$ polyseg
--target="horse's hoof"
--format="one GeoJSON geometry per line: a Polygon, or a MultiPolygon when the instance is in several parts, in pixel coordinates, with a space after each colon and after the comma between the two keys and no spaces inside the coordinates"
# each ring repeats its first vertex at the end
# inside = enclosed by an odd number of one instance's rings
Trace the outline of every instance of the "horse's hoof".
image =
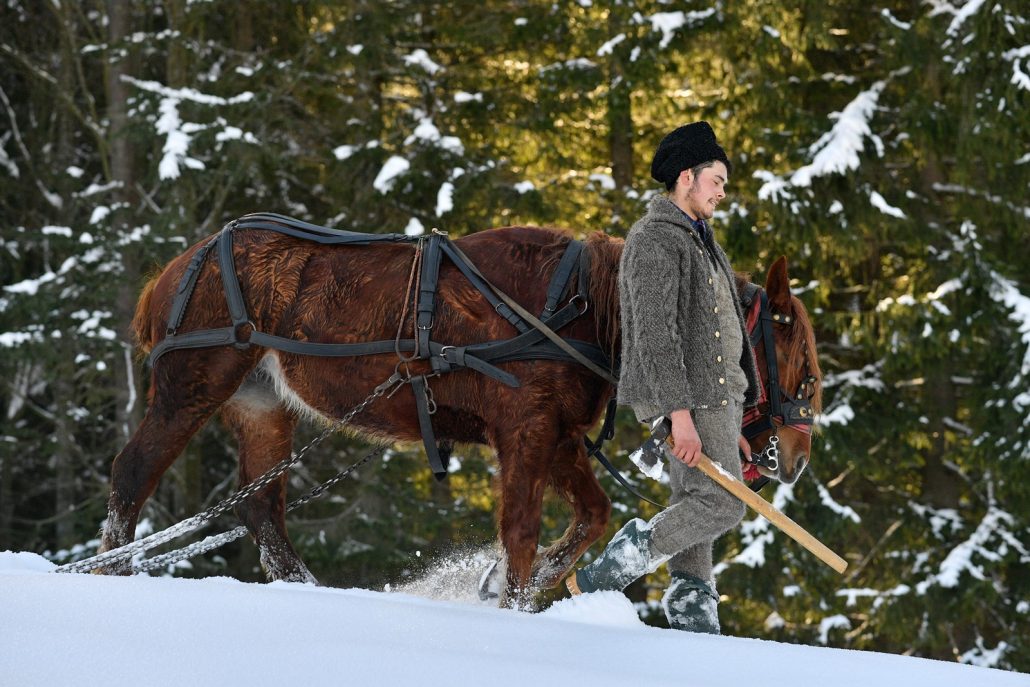
{"type": "Polygon", "coordinates": [[[582,592],[576,580],[576,575],[575,571],[565,579],[565,585],[572,596],[577,596],[583,593],[582,592]]]}
{"type": "Polygon", "coordinates": [[[501,593],[504,575],[500,565],[503,559],[497,558],[491,563],[484,572],[480,579],[477,590],[480,601],[490,601],[499,598],[501,593]]]}

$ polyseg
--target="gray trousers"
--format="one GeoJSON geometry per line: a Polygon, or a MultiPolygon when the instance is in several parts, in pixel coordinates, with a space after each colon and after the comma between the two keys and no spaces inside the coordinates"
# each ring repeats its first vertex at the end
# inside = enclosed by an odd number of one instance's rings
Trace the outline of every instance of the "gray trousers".
{"type": "MultiPolygon", "coordinates": [[[[670,506],[651,519],[651,544],[657,555],[671,556],[668,562],[670,572],[686,573],[712,583],[712,548],[714,540],[737,525],[743,519],[746,510],[743,503],[698,469],[688,467],[667,452],[671,490],[670,506]]],[[[705,454],[737,479],[742,479],[738,445],[743,409],[740,403],[731,399],[727,406],[715,409],[700,409],[691,411],[705,454]]]]}

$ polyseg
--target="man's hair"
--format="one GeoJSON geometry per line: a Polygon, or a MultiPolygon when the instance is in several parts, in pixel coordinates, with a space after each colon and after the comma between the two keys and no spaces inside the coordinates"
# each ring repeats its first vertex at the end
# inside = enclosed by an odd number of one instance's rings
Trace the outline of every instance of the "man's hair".
{"type": "MultiPolygon", "coordinates": [[[[715,160],[711,160],[697,165],[689,169],[691,170],[696,184],[699,177],[703,169],[714,166],[715,160]]],[[[672,191],[674,189],[680,175],[677,175],[676,179],[672,180],[671,182],[667,182],[666,186],[668,191],[672,191]]]]}

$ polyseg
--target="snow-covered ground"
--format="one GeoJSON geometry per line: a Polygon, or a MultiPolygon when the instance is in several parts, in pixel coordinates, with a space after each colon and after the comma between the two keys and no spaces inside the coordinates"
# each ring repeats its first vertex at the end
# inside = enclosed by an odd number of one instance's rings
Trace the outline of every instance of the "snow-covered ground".
{"type": "Polygon", "coordinates": [[[286,583],[250,584],[227,578],[108,577],[50,573],[54,565],[36,554],[0,552],[0,684],[22,687],[102,684],[108,687],[150,685],[468,685],[498,687],[537,685],[629,686],[654,685],[797,687],[816,684],[837,687],[995,687],[1030,684],[1030,676],[965,665],[883,654],[801,646],[749,639],[700,635],[644,626],[626,597],[609,591],[561,601],[538,615],[507,611],[476,604],[432,600],[408,594],[336,589],[286,583]]]}

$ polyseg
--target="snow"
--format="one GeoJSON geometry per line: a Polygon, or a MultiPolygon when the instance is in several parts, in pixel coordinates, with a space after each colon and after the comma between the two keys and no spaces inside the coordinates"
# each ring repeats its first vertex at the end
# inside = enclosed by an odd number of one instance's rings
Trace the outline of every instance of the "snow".
{"type": "Polygon", "coordinates": [[[382,194],[388,193],[392,189],[395,182],[396,178],[406,172],[410,167],[410,161],[395,155],[388,159],[373,182],[373,186],[382,194]]]}
{"type": "Polygon", "coordinates": [[[885,214],[901,219],[907,218],[903,211],[896,207],[889,205],[882,195],[875,191],[870,192],[870,201],[873,206],[885,214]]]}
{"type": "Polygon", "coordinates": [[[999,560],[1006,552],[1008,544],[1019,550],[1024,562],[1030,561],[1030,556],[1017,540],[1005,537],[1006,526],[1010,527],[1016,523],[1012,515],[992,506],[971,536],[952,550],[941,564],[938,572],[919,583],[916,588],[917,594],[923,594],[934,584],[947,588],[957,587],[963,572],[967,572],[973,577],[980,580],[986,579],[982,567],[973,561],[975,555],[990,561],[999,560]],[[996,537],[1002,540],[998,546],[998,551],[991,550],[987,544],[996,537]]]}
{"type": "Polygon", "coordinates": [[[415,217],[412,217],[406,226],[403,231],[404,234],[410,236],[417,236],[425,233],[425,228],[421,221],[415,217]]]}
{"type": "Polygon", "coordinates": [[[1016,49],[1009,50],[1002,54],[1003,59],[1007,60],[1013,63],[1013,75],[1010,82],[1024,90],[1030,90],[1030,76],[1020,68],[1020,59],[1030,58],[1030,44],[1016,49]]]}
{"type": "Polygon", "coordinates": [[[681,11],[656,13],[648,17],[654,32],[661,32],[663,36],[659,44],[659,48],[666,48],[675,36],[676,31],[688,23],[699,22],[715,14],[717,9],[713,7],[706,10],[686,12],[681,11]]]}
{"type": "Polygon", "coordinates": [[[109,215],[111,210],[108,206],[96,206],[92,212],[89,220],[89,224],[96,224],[101,221],[109,215]]]}
{"type": "Polygon", "coordinates": [[[73,233],[71,228],[64,226],[46,225],[41,228],[41,232],[45,235],[58,235],[67,237],[71,237],[73,233]]]}
{"type": "Polygon", "coordinates": [[[964,22],[970,17],[977,12],[984,3],[984,0],[970,0],[957,12],[946,32],[950,36],[956,35],[964,22]]]}
{"type": "Polygon", "coordinates": [[[597,50],[596,55],[599,57],[612,54],[614,47],[626,39],[626,33],[621,33],[606,42],[597,50]]]}
{"type": "Polygon", "coordinates": [[[809,154],[813,156],[812,162],[796,170],[787,181],[764,170],[755,171],[754,176],[765,182],[758,191],[759,200],[773,199],[784,192],[787,186],[808,187],[814,178],[832,174],[842,174],[859,167],[859,153],[864,150],[864,138],[871,138],[879,151],[882,145],[869,126],[869,121],[877,106],[879,96],[887,83],[883,81],[878,81],[869,89],[858,94],[841,112],[829,116],[837,121],[831,130],[818,139],[809,149],[809,154]]]}
{"type": "Polygon", "coordinates": [[[523,181],[517,183],[513,185],[514,190],[520,194],[524,194],[535,190],[535,185],[530,181],[523,181]]]}
{"type": "MultiPolygon", "coordinates": [[[[282,684],[285,680],[306,685],[370,684],[477,685],[488,681],[491,687],[522,687],[527,684],[588,684],[594,687],[637,685],[757,685],[779,687],[824,683],[830,675],[835,687],[866,687],[870,684],[903,684],[907,687],[1003,687],[1026,684],[1026,675],[943,661],[660,629],[644,625],[623,595],[607,591],[564,600],[537,614],[502,610],[474,602],[437,601],[408,594],[282,583],[250,584],[219,576],[200,580],[142,576],[116,577],[49,573],[55,566],[35,553],[0,553],[0,613],[6,635],[0,645],[0,675],[11,685],[102,683],[111,687],[146,685],[282,684]]],[[[848,625],[837,616],[823,621],[826,634],[848,625]]],[[[979,650],[979,656],[1005,649],[998,647],[979,650]]]]}
{"type": "Polygon", "coordinates": [[[431,59],[428,54],[424,49],[419,48],[403,58],[406,65],[415,65],[420,67],[432,76],[443,68],[431,59]]]}
{"type": "Polygon", "coordinates": [[[443,183],[440,188],[437,195],[436,216],[439,217],[453,209],[453,200],[454,184],[448,181],[443,183]]]}

